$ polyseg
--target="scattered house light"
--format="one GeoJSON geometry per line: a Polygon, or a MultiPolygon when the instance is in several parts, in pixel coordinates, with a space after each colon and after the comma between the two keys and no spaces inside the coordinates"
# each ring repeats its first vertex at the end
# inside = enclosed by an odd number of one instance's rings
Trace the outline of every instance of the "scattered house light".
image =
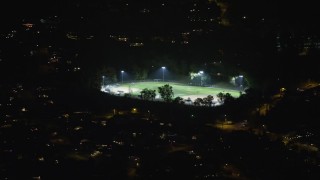
{"type": "Polygon", "coordinates": [[[130,46],[133,47],[140,47],[145,45],[142,43],[130,43],[130,46]]]}

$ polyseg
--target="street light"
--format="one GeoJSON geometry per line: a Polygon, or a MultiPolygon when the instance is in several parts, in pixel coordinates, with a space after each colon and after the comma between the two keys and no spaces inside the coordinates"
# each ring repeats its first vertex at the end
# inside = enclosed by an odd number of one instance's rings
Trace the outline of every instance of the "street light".
{"type": "Polygon", "coordinates": [[[121,77],[122,81],[123,84],[123,77],[124,71],[122,69],[121,73],[121,77]]]}
{"type": "Polygon", "coordinates": [[[163,83],[164,81],[164,72],[166,68],[166,67],[163,66],[162,69],[163,79],[163,83]]]}

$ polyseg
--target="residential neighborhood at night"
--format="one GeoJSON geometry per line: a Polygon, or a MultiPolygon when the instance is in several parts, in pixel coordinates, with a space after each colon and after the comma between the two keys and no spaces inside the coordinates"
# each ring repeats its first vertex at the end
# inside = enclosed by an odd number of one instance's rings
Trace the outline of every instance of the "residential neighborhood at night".
{"type": "Polygon", "coordinates": [[[172,179],[237,179],[241,180],[262,179],[320,179],[320,127],[318,122],[320,102],[320,31],[317,19],[320,15],[315,2],[211,0],[160,0],[50,1],[43,2],[5,2],[1,8],[0,55],[0,179],[172,179]]]}

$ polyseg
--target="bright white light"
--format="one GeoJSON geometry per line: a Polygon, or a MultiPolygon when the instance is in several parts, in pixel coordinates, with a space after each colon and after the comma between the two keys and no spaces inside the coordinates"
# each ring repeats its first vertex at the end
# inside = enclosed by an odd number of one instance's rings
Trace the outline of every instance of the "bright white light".
{"type": "Polygon", "coordinates": [[[167,68],[163,66],[162,69],[166,69],[167,68]]]}
{"type": "Polygon", "coordinates": [[[123,84],[123,76],[124,72],[125,71],[121,70],[121,81],[123,84]]]}
{"type": "Polygon", "coordinates": [[[239,75],[240,78],[243,78],[243,75],[239,75]]]}
{"type": "Polygon", "coordinates": [[[203,71],[199,71],[199,74],[203,74],[205,72],[203,71]]]}

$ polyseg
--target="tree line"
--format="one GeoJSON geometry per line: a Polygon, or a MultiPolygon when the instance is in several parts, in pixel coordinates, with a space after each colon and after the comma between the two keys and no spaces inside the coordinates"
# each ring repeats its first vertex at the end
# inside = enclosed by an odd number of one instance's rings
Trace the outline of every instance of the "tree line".
{"type": "MultiPolygon", "coordinates": [[[[186,100],[181,97],[178,96],[174,98],[173,99],[174,95],[173,88],[169,84],[165,84],[165,85],[158,87],[158,92],[160,95],[164,102],[171,102],[177,104],[185,104],[185,100],[186,101],[191,103],[192,102],[190,98],[186,99],[186,100]]],[[[196,98],[193,103],[193,105],[198,106],[206,106],[210,107],[215,105],[214,98],[212,95],[209,95],[203,98],[196,98]]],[[[144,100],[151,100],[151,101],[155,100],[156,96],[156,90],[145,88],[140,92],[140,98],[144,100]]],[[[232,97],[230,93],[223,93],[221,92],[217,94],[217,101],[221,104],[222,104],[226,102],[228,103],[234,101],[235,99],[236,98],[232,97]]]]}

